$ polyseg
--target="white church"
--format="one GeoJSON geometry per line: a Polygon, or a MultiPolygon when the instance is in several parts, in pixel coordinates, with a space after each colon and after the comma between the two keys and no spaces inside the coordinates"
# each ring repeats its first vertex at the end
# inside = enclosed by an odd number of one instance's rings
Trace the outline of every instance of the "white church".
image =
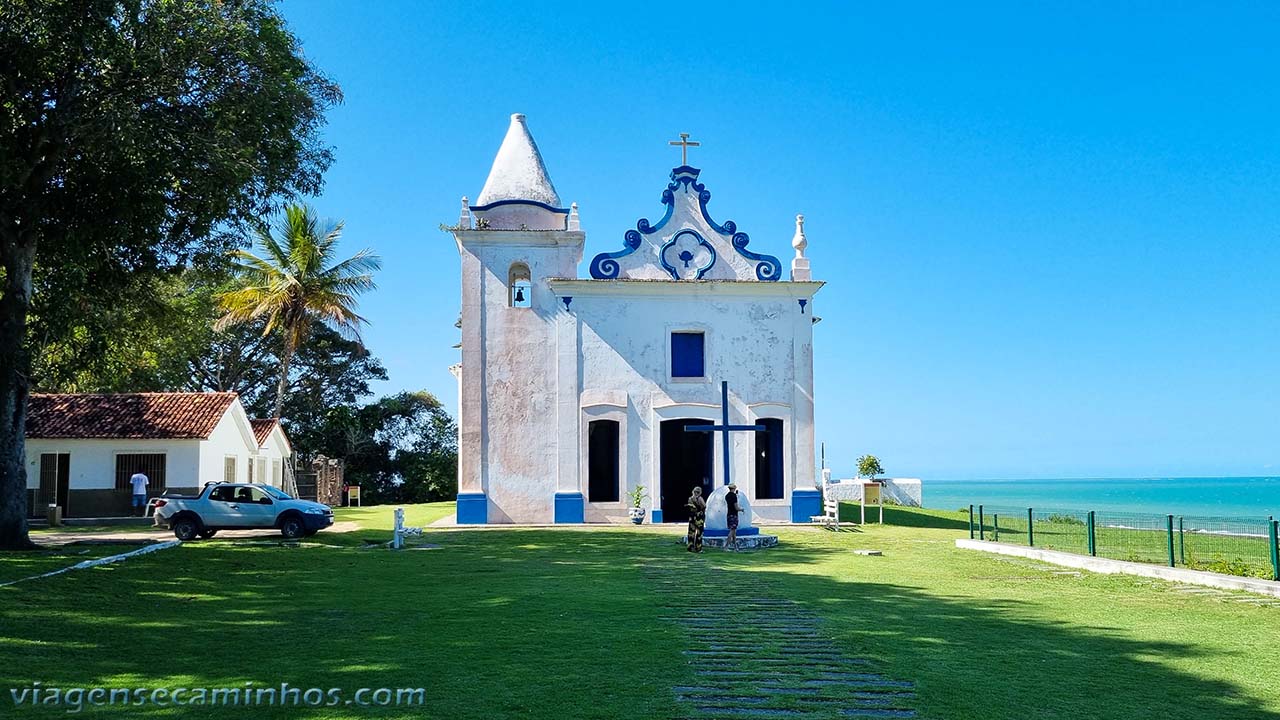
{"type": "MultiPolygon", "coordinates": [[[[814,294],[824,285],[811,279],[802,216],[797,216],[789,272],[729,220],[714,220],[708,191],[687,161],[673,169],[661,195],[658,220],[641,219],[623,235],[620,249],[595,255],[588,267],[589,278],[579,276],[585,241],[576,203],[564,209],[523,115],[515,114],[475,205],[463,198],[460,223],[452,230],[461,260],[461,362],[452,368],[459,385],[459,451],[457,519],[460,524],[621,522],[628,517],[628,494],[641,487],[649,523],[686,522],[685,502],[696,485],[708,495],[730,475],[759,520],[805,522],[822,511],[815,476],[813,357],[814,294]],[[722,405],[722,383],[727,383],[727,402],[722,405]],[[727,424],[735,431],[707,429],[727,424]]],[[[695,144],[682,135],[682,151],[695,144]]]]}

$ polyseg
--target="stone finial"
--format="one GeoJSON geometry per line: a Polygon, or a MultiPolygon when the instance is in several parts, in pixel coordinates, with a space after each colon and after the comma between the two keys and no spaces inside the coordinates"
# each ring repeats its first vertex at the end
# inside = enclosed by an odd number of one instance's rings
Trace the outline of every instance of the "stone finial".
{"type": "Polygon", "coordinates": [[[471,229],[472,225],[472,217],[469,206],[468,198],[464,195],[461,199],[461,212],[459,220],[459,229],[471,229]]]}
{"type": "Polygon", "coordinates": [[[578,208],[578,204],[575,202],[570,205],[570,211],[567,222],[567,231],[580,231],[580,221],[578,208]]]}
{"type": "Polygon", "coordinates": [[[796,229],[792,241],[792,246],[796,249],[796,258],[804,258],[804,252],[807,247],[807,239],[804,232],[804,217],[801,213],[796,216],[796,229]]]}
{"type": "Polygon", "coordinates": [[[804,229],[804,216],[800,213],[796,218],[796,229],[792,241],[792,246],[796,251],[796,255],[791,264],[791,280],[796,281],[811,281],[810,261],[804,254],[808,244],[804,229]]]}

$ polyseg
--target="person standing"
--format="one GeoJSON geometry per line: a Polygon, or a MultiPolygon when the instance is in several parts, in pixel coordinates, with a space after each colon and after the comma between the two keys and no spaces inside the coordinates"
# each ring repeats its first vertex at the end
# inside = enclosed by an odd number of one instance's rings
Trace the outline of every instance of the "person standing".
{"type": "Polygon", "coordinates": [[[736,550],[736,537],[741,509],[738,498],[736,483],[730,483],[727,487],[727,491],[725,497],[727,509],[726,510],[726,522],[728,530],[725,547],[726,551],[732,550],[736,550]]]}
{"type": "Polygon", "coordinates": [[[132,488],[132,506],[139,515],[145,515],[145,510],[147,499],[147,490],[149,479],[145,474],[140,471],[131,476],[130,481],[132,488]]]}
{"type": "Polygon", "coordinates": [[[705,526],[705,518],[706,504],[702,496],[702,487],[693,487],[692,493],[686,504],[690,516],[687,534],[687,548],[689,552],[701,553],[703,548],[703,533],[705,526]]]}

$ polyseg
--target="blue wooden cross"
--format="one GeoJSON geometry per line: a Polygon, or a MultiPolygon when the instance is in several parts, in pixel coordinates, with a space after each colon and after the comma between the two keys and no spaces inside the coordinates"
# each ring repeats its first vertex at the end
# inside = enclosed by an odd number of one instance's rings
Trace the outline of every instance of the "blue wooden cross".
{"type": "Polygon", "coordinates": [[[758,425],[729,425],[728,387],[727,381],[722,381],[722,425],[688,425],[684,429],[689,432],[723,432],[722,438],[724,477],[724,485],[731,484],[730,469],[730,432],[739,431],[765,431],[766,427],[758,425]]]}

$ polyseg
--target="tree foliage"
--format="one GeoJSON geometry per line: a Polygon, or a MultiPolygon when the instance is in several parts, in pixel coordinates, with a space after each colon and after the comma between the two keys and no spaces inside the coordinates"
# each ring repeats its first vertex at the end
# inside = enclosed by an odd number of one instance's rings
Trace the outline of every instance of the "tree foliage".
{"type": "Polygon", "coordinates": [[[424,391],[399,393],[358,408],[343,407],[335,409],[315,436],[301,438],[301,442],[321,449],[326,455],[344,458],[346,462],[345,479],[347,483],[361,486],[363,499],[368,502],[427,502],[454,498],[457,490],[457,431],[455,423],[433,395],[424,391]]]}
{"type": "Polygon", "coordinates": [[[858,473],[861,477],[874,480],[876,476],[885,472],[878,458],[873,455],[863,455],[857,459],[858,473]]]}
{"type": "MultiPolygon", "coordinates": [[[[158,284],[145,309],[122,306],[118,312],[132,321],[98,359],[89,365],[63,361],[75,355],[76,336],[50,345],[49,350],[36,360],[37,391],[52,392],[232,391],[238,393],[250,416],[269,417],[273,412],[282,348],[279,335],[264,335],[262,321],[241,324],[219,331],[212,327],[219,314],[213,297],[230,286],[228,275],[190,270],[158,284]]],[[[356,407],[372,395],[371,382],[388,380],[384,366],[367,349],[324,325],[318,325],[295,354],[289,374],[283,417],[294,448],[306,458],[320,451],[307,442],[327,422],[331,408],[356,407]]]]}
{"type": "Polygon", "coordinates": [[[26,533],[24,432],[31,359],[51,343],[64,343],[63,368],[101,357],[117,338],[111,332],[125,325],[118,306],[142,307],[156,280],[176,267],[206,264],[236,245],[246,223],[280,206],[286,198],[315,193],[332,158],[319,133],[327,109],[341,99],[339,88],[313,68],[269,0],[0,0],[0,283],[0,548],[31,547],[26,533]]]}
{"type": "MultiPolygon", "coordinates": [[[[384,366],[363,345],[319,323],[295,353],[290,371],[283,414],[284,426],[303,470],[319,454],[346,460],[348,481],[366,487],[365,502],[443,500],[456,494],[456,426],[437,400],[428,393],[403,393],[371,401],[373,383],[388,380],[384,366]]],[[[106,350],[99,363],[59,367],[59,359],[74,352],[74,338],[50,346],[57,351],[41,359],[40,390],[56,392],[237,391],[251,416],[266,417],[272,413],[283,344],[279,334],[263,335],[263,320],[216,330],[212,327],[219,313],[214,297],[232,285],[227,274],[189,271],[160,283],[145,309],[122,307],[119,312],[137,322],[106,350]],[[71,368],[69,379],[54,381],[71,368]]]]}
{"type": "Polygon", "coordinates": [[[216,330],[247,323],[261,323],[264,337],[275,333],[282,337],[279,379],[272,417],[280,417],[284,406],[291,364],[295,353],[307,340],[314,324],[321,323],[359,342],[359,328],[367,322],[356,312],[357,296],[375,288],[372,273],[380,268],[380,259],[367,248],[344,260],[337,260],[336,252],[343,226],[341,222],[321,227],[313,208],[294,204],[286,207],[274,234],[264,225],[258,229],[257,238],[262,256],[243,250],[235,251],[234,286],[216,295],[216,299],[223,314],[215,325],[216,330]]]}

